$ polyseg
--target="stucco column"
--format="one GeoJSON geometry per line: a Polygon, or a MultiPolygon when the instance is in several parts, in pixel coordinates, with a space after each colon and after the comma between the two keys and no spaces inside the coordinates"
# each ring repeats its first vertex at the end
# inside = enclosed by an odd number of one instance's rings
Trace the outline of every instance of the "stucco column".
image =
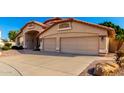
{"type": "Polygon", "coordinates": [[[16,44],[17,47],[18,45],[18,36],[15,40],[16,44]]]}
{"type": "Polygon", "coordinates": [[[23,37],[23,41],[24,39],[23,44],[23,48],[27,48],[26,45],[26,37],[24,32],[23,37]]]}
{"type": "Polygon", "coordinates": [[[109,51],[109,39],[110,38],[106,37],[106,53],[110,52],[109,51]]]}
{"type": "Polygon", "coordinates": [[[56,51],[59,52],[60,52],[60,37],[57,37],[56,40],[56,51]]]}
{"type": "Polygon", "coordinates": [[[101,36],[103,37],[99,37],[99,40],[100,44],[99,42],[100,48],[99,52],[102,53],[106,54],[107,52],[108,54],[109,44],[109,38],[106,36],[101,36]]]}
{"type": "Polygon", "coordinates": [[[42,52],[43,49],[43,39],[40,39],[40,47],[39,47],[42,52]]]}

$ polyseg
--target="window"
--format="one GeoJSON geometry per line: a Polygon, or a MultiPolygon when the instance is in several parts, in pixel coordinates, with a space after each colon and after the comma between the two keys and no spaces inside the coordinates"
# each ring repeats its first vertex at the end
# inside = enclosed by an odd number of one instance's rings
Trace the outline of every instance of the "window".
{"type": "Polygon", "coordinates": [[[59,26],[59,30],[64,30],[71,29],[71,23],[69,22],[63,22],[65,23],[60,23],[59,26]]]}

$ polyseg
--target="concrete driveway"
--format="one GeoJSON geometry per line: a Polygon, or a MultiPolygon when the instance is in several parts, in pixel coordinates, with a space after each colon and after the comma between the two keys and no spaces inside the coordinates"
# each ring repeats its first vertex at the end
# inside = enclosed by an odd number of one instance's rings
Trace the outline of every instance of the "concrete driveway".
{"type": "Polygon", "coordinates": [[[78,75],[92,62],[98,57],[94,56],[89,56],[73,55],[69,55],[62,54],[64,55],[43,54],[39,55],[27,54],[23,54],[21,55],[12,56],[6,57],[1,57],[0,60],[0,75],[8,75],[13,76],[17,75],[30,76],[70,76],[74,75],[74,76],[78,75]]]}

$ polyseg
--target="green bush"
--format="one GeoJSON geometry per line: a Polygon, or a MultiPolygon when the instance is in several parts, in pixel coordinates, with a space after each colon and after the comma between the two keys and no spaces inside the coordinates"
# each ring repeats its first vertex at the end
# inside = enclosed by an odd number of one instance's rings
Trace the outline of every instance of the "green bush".
{"type": "Polygon", "coordinates": [[[12,46],[11,49],[20,50],[24,49],[23,46],[12,46]]]}
{"type": "Polygon", "coordinates": [[[5,43],[4,47],[5,46],[6,46],[10,48],[12,45],[11,43],[5,43]]]}
{"type": "Polygon", "coordinates": [[[3,46],[2,49],[3,50],[9,50],[11,48],[7,46],[3,46]]]}

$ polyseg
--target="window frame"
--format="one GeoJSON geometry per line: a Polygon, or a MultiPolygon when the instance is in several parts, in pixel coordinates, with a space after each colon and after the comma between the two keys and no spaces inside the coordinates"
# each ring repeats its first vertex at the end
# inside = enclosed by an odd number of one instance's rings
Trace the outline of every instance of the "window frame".
{"type": "Polygon", "coordinates": [[[72,29],[72,25],[71,22],[66,22],[62,23],[60,23],[58,24],[58,28],[59,32],[61,30],[67,30],[72,29]],[[69,27],[64,28],[60,28],[60,25],[65,23],[68,23],[69,25],[69,27]]]}

